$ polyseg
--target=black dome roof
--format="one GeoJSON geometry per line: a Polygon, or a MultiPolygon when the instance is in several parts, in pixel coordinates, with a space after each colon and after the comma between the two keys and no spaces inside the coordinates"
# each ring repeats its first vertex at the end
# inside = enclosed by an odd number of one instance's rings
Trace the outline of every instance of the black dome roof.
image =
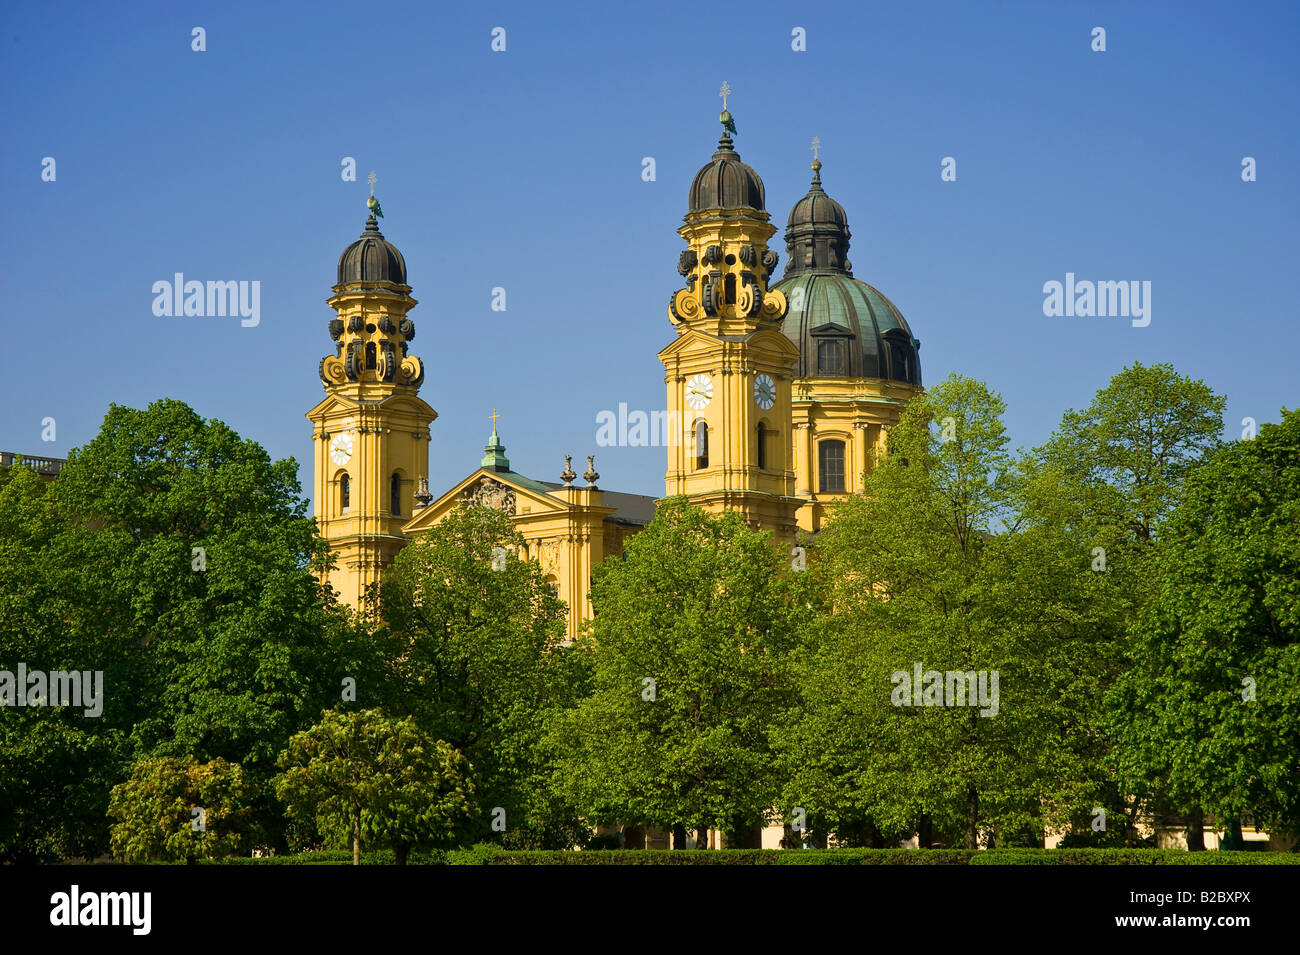
{"type": "Polygon", "coordinates": [[[724,131],[710,163],[698,171],[691,185],[688,204],[690,213],[717,208],[748,208],[765,212],[765,190],[761,179],[751,167],[742,162],[732,147],[730,135],[724,131]]]}
{"type": "Polygon", "coordinates": [[[407,285],[407,276],[405,262],[401,252],[379,232],[376,217],[372,214],[366,220],[365,230],[357,241],[348,246],[340,256],[338,267],[338,284],[387,282],[398,285],[407,285]]]}

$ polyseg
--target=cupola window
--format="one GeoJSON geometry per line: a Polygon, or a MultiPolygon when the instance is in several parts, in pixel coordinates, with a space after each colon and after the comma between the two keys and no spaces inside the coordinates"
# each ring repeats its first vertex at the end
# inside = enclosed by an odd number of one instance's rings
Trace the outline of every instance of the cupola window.
{"type": "Polygon", "coordinates": [[[341,477],[340,482],[340,509],[341,513],[348,513],[350,506],[350,476],[345,472],[341,477]]]}
{"type": "Polygon", "coordinates": [[[398,474],[394,473],[391,478],[390,493],[390,511],[393,516],[400,516],[401,512],[401,480],[398,474]]]}
{"type": "Polygon", "coordinates": [[[844,345],[842,341],[836,340],[823,340],[818,342],[817,361],[819,375],[840,375],[845,374],[844,357],[844,345]]]}

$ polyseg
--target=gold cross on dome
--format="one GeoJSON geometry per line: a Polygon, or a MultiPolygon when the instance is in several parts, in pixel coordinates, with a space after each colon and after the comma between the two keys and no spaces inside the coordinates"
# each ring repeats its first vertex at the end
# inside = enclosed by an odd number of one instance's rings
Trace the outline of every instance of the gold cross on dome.
{"type": "Polygon", "coordinates": [[[727,98],[733,91],[725,80],[720,89],[720,95],[723,101],[723,105],[724,113],[727,109],[727,98]]]}
{"type": "Polygon", "coordinates": [[[370,184],[370,194],[373,198],[374,192],[374,185],[377,180],[376,172],[372,171],[369,174],[367,182],[370,184]]]}
{"type": "Polygon", "coordinates": [[[822,145],[820,138],[815,136],[812,141],[810,148],[814,153],[814,160],[818,160],[819,158],[818,152],[822,145]]]}
{"type": "Polygon", "coordinates": [[[494,407],[493,413],[489,417],[493,420],[493,424],[494,432],[496,429],[496,421],[500,416],[494,407]]]}

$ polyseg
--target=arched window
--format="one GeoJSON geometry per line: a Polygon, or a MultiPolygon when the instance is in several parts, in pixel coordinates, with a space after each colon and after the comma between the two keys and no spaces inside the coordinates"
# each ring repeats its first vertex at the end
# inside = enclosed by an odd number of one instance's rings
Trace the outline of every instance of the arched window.
{"type": "Polygon", "coordinates": [[[400,516],[401,512],[401,480],[398,474],[394,473],[391,478],[390,491],[390,513],[394,516],[400,516]]]}
{"type": "Polygon", "coordinates": [[[366,344],[365,355],[365,368],[372,370],[376,369],[376,345],[372,342],[366,344]]]}
{"type": "Polygon", "coordinates": [[[735,275],[730,273],[726,275],[724,282],[724,296],[725,304],[736,304],[736,280],[735,275]]]}
{"type": "Polygon", "coordinates": [[[757,426],[756,444],[757,456],[757,467],[761,469],[766,469],[766,430],[762,422],[759,422],[757,426]]]}
{"type": "Polygon", "coordinates": [[[818,343],[817,361],[819,374],[832,375],[845,374],[843,341],[835,340],[823,340],[818,343]]]}
{"type": "Polygon", "coordinates": [[[341,477],[340,482],[340,505],[341,513],[348,513],[350,506],[350,476],[345,472],[341,477]]]}
{"type": "Polygon", "coordinates": [[[697,470],[708,467],[709,456],[708,451],[708,432],[706,422],[702,420],[697,423],[695,430],[695,466],[697,470]]]}
{"type": "Polygon", "coordinates": [[[845,492],[845,443],[837,440],[826,440],[819,443],[819,491],[826,493],[845,492]]]}

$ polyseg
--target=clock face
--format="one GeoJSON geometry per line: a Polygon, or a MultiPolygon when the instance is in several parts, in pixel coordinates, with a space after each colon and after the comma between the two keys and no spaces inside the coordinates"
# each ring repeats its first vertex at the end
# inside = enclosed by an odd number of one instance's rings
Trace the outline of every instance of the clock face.
{"type": "Polygon", "coordinates": [[[693,410],[703,410],[709,403],[713,394],[713,387],[710,377],[705,374],[698,374],[691,377],[687,382],[687,392],[686,401],[693,410]]]}
{"type": "Polygon", "coordinates": [[[344,465],[349,461],[353,451],[353,440],[350,433],[345,432],[337,434],[332,438],[330,448],[330,457],[336,465],[344,465]]]}
{"type": "Polygon", "coordinates": [[[775,404],[776,393],[775,383],[772,378],[765,374],[761,374],[756,377],[754,385],[754,400],[761,409],[768,410],[775,404]]]}

